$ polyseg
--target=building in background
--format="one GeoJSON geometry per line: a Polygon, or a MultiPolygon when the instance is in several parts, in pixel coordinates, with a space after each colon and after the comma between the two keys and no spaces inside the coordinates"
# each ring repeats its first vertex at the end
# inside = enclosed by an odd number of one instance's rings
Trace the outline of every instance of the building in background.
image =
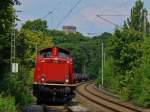
{"type": "Polygon", "coordinates": [[[75,33],[76,31],[76,27],[74,26],[63,26],[63,31],[66,33],[75,33]]]}

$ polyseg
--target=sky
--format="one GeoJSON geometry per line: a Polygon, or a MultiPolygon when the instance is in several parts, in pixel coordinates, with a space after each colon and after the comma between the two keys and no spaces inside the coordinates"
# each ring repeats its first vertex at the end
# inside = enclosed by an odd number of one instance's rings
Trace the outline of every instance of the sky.
{"type": "MultiPolygon", "coordinates": [[[[18,18],[22,20],[18,22],[18,28],[20,28],[22,24],[26,22],[28,20],[32,20],[44,17],[48,12],[53,11],[50,15],[42,19],[47,20],[49,29],[57,29],[62,30],[63,25],[73,25],[77,27],[77,31],[82,33],[82,34],[91,36],[98,35],[104,32],[112,32],[115,30],[115,26],[97,17],[96,15],[128,15],[126,16],[104,16],[104,18],[105,18],[120,26],[122,26],[124,21],[128,16],[130,13],[131,8],[134,6],[136,0],[81,0],[81,1],[72,11],[66,18],[67,19],[63,19],[67,14],[75,5],[78,1],[79,0],[20,0],[22,4],[23,5],[17,6],[16,5],[16,10],[21,10],[22,12],[17,12],[18,18]]],[[[150,14],[150,0],[143,0],[144,2],[144,6],[149,12],[150,14]]],[[[148,16],[149,22],[150,20],[150,16],[148,16]]]]}

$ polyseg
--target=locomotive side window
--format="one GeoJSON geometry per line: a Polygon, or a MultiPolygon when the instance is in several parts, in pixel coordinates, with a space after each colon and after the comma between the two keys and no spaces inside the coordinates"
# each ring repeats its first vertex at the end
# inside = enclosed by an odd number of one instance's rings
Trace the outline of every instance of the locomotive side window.
{"type": "Polygon", "coordinates": [[[59,57],[66,57],[66,58],[70,56],[69,54],[71,54],[69,52],[63,49],[59,49],[59,57]]]}
{"type": "Polygon", "coordinates": [[[68,57],[68,55],[63,52],[59,52],[59,56],[62,57],[68,57]]]}
{"type": "Polygon", "coordinates": [[[52,53],[51,49],[44,49],[46,50],[42,50],[40,53],[41,56],[45,58],[50,57],[52,53]]]}

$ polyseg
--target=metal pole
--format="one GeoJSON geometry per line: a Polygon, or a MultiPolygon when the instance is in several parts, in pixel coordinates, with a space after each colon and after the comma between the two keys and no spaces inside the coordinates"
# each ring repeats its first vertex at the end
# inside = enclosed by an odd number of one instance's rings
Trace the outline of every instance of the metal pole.
{"type": "Polygon", "coordinates": [[[11,60],[10,67],[12,72],[12,63],[15,63],[15,57],[16,53],[14,52],[16,52],[15,47],[15,24],[13,24],[12,29],[11,42],[11,60]]]}
{"type": "Polygon", "coordinates": [[[148,32],[145,30],[147,29],[146,26],[146,12],[144,12],[144,33],[148,32]]]}
{"type": "Polygon", "coordinates": [[[103,54],[104,56],[103,55],[104,61],[104,67],[105,65],[105,54],[106,56],[105,50],[103,54]]]}
{"type": "MultiPolygon", "coordinates": [[[[12,29],[11,42],[11,59],[10,64],[11,72],[18,72],[18,64],[16,62],[16,38],[15,25],[16,25],[14,20],[14,23],[12,25],[12,29]],[[14,69],[15,68],[15,70],[11,70],[14,69]]],[[[15,12],[15,18],[16,16],[16,12],[23,12],[19,10],[15,12]]]]}
{"type": "Polygon", "coordinates": [[[12,30],[11,39],[11,51],[10,64],[10,71],[12,71],[12,60],[13,54],[12,56],[13,52],[12,54],[13,48],[12,50],[13,40],[12,42],[13,34],[13,28],[12,26],[12,30]]]}
{"type": "Polygon", "coordinates": [[[15,39],[16,41],[15,36],[15,23],[14,25],[14,52],[13,50],[14,54],[14,63],[16,63],[16,58],[15,60],[16,56],[16,44],[15,39]]]}
{"type": "Polygon", "coordinates": [[[103,85],[103,69],[104,63],[103,60],[104,62],[103,55],[104,57],[103,52],[104,52],[103,49],[103,42],[102,44],[102,75],[101,76],[102,80],[101,85],[103,85]]]}

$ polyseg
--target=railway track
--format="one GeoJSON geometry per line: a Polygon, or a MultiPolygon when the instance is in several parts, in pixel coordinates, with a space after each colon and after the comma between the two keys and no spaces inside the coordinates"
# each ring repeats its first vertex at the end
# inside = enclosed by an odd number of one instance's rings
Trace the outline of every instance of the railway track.
{"type": "Polygon", "coordinates": [[[25,107],[22,112],[73,112],[66,106],[68,105],[30,105],[32,106],[25,107]]]}
{"type": "MultiPolygon", "coordinates": [[[[22,112],[87,112],[89,111],[85,108],[77,104],[75,103],[77,102],[72,103],[74,102],[68,102],[67,104],[61,105],[44,105],[46,104],[40,105],[35,105],[35,104],[24,107],[23,106],[22,112]]],[[[82,85],[80,84],[84,84],[87,82],[81,82],[83,83],[78,83],[77,86],[82,85]]]]}
{"type": "Polygon", "coordinates": [[[46,104],[40,105],[33,105],[25,107],[22,111],[23,112],[89,112],[86,108],[79,106],[81,105],[75,105],[77,104],[73,105],[68,103],[69,104],[59,105],[44,105],[46,104]]]}
{"type": "MultiPolygon", "coordinates": [[[[91,82],[89,83],[79,85],[78,90],[77,88],[77,93],[91,102],[95,104],[105,108],[111,112],[142,112],[144,111],[134,108],[130,107],[126,105],[124,105],[120,103],[114,101],[101,96],[97,94],[96,93],[94,90],[90,90],[89,87],[90,86],[94,83],[91,82]]],[[[96,110],[99,111],[101,110],[96,110]]]]}
{"type": "Polygon", "coordinates": [[[43,108],[43,112],[73,112],[69,110],[66,105],[58,106],[52,106],[44,105],[43,108]]]}

